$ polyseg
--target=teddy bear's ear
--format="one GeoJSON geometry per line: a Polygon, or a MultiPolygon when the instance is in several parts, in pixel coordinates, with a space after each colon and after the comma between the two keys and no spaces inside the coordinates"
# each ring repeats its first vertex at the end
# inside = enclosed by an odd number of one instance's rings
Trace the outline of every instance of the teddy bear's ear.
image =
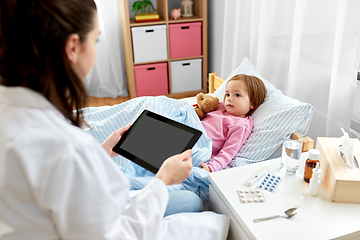
{"type": "Polygon", "coordinates": [[[202,93],[198,93],[196,96],[196,100],[198,101],[202,101],[204,97],[204,94],[202,93]]]}

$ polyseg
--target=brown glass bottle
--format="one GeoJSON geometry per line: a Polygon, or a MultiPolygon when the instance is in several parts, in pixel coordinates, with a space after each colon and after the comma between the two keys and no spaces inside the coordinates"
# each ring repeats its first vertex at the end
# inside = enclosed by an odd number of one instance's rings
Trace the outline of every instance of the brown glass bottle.
{"type": "Polygon", "coordinates": [[[320,151],[316,149],[310,149],[308,153],[308,159],[307,159],[305,164],[304,179],[305,182],[309,183],[310,180],[312,176],[313,171],[312,171],[316,166],[317,162],[319,162],[319,168],[320,166],[319,158],[320,154],[320,151]]]}

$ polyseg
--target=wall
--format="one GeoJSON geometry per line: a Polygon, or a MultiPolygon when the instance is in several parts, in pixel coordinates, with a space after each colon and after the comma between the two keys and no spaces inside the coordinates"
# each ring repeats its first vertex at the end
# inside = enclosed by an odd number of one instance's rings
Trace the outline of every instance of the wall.
{"type": "Polygon", "coordinates": [[[359,122],[360,122],[360,81],[358,81],[357,84],[356,94],[353,108],[353,119],[354,119],[359,122]]]}
{"type": "Polygon", "coordinates": [[[356,137],[360,139],[360,79],[357,83],[357,86],[355,98],[353,107],[352,118],[350,133],[350,137],[356,137]]]}
{"type": "Polygon", "coordinates": [[[222,36],[224,35],[222,26],[224,25],[224,18],[225,2],[217,0],[208,0],[208,72],[215,72],[219,74],[220,77],[225,77],[221,75],[221,71],[220,67],[222,51],[223,40],[222,36]]]}

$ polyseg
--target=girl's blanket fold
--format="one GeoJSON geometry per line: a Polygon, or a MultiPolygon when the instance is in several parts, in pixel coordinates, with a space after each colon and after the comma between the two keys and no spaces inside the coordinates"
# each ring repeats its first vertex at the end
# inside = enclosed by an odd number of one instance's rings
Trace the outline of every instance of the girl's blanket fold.
{"type": "MultiPolygon", "coordinates": [[[[86,122],[91,128],[85,126],[84,130],[96,138],[100,144],[113,132],[129,123],[133,123],[143,110],[147,109],[169,118],[197,129],[203,132],[203,134],[194,146],[192,155],[193,167],[191,175],[181,184],[168,186],[168,191],[189,190],[196,193],[204,200],[208,200],[209,194],[209,187],[208,172],[202,170],[198,167],[201,162],[209,160],[211,155],[211,141],[207,136],[201,123],[192,106],[186,102],[162,96],[156,97],[140,97],[132,99],[119,105],[90,108],[83,109],[86,122]]],[[[113,159],[130,181],[131,186],[131,190],[135,190],[142,189],[154,176],[154,174],[121,156],[119,156],[113,159]]]]}

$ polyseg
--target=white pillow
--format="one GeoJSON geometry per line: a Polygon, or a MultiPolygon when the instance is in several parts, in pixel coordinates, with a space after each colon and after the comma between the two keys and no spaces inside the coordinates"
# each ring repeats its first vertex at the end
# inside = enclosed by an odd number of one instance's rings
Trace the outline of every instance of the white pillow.
{"type": "Polygon", "coordinates": [[[281,91],[277,89],[260,75],[250,61],[245,57],[241,64],[230,75],[218,89],[214,93],[221,101],[223,100],[227,82],[235,75],[240,74],[252,75],[261,79],[264,83],[267,89],[267,93],[264,103],[260,105],[258,109],[251,115],[253,119],[253,130],[249,137],[233,159],[229,165],[233,166],[239,166],[262,161],[273,158],[280,157],[282,140],[284,136],[288,136],[295,131],[305,135],[311,122],[313,112],[313,108],[309,103],[304,103],[284,95],[281,91]]]}

